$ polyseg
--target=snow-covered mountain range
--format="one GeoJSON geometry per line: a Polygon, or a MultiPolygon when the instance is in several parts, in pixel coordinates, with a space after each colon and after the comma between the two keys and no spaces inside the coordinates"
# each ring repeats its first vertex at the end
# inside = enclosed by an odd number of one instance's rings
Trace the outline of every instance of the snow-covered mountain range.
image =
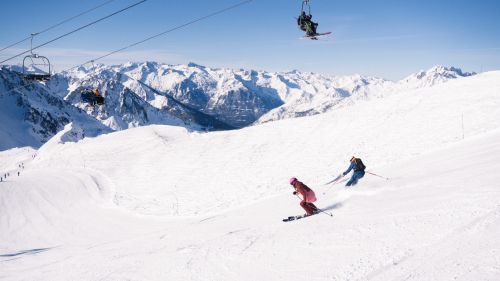
{"type": "Polygon", "coordinates": [[[39,147],[63,128],[65,124],[72,122],[76,125],[73,133],[81,135],[75,137],[80,138],[84,136],[94,136],[113,131],[85,112],[60,98],[54,95],[51,89],[40,83],[33,83],[23,80],[19,74],[13,71],[2,68],[0,74],[0,150],[4,150],[9,148],[26,146],[39,147]]]}
{"type": "Polygon", "coordinates": [[[403,80],[395,82],[379,78],[356,75],[339,77],[294,71],[284,73],[248,70],[216,69],[191,63],[187,65],[170,65],[150,62],[112,66],[98,65],[94,67],[82,67],[55,75],[46,83],[23,81],[17,67],[1,67],[0,72],[0,98],[2,102],[2,118],[11,121],[0,126],[0,133],[11,141],[0,143],[0,149],[16,146],[31,145],[37,147],[70,122],[81,129],[83,134],[91,136],[106,132],[153,124],[182,126],[194,130],[242,128],[249,125],[289,118],[313,115],[354,104],[359,101],[384,97],[403,91],[428,87],[453,79],[474,75],[457,68],[438,66],[411,75],[403,80]],[[99,88],[105,99],[105,104],[101,106],[92,106],[82,101],[81,90],[99,88]]]}

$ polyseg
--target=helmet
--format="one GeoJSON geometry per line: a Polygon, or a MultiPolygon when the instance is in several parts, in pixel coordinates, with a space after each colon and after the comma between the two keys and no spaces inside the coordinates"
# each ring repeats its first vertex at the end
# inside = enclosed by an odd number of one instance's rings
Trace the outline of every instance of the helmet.
{"type": "Polygon", "coordinates": [[[290,178],[289,182],[292,186],[297,180],[297,178],[293,177],[291,178],[290,178]]]}

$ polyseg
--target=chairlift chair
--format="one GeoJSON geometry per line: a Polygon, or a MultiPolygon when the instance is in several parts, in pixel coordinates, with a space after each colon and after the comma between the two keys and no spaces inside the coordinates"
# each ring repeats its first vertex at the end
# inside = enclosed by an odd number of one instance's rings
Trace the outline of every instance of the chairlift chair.
{"type": "Polygon", "coordinates": [[[45,56],[41,56],[36,54],[32,54],[27,56],[23,60],[23,75],[24,79],[29,80],[46,81],[50,79],[51,75],[51,68],[50,61],[45,56]],[[25,62],[29,59],[32,62],[30,63],[25,62]],[[46,69],[47,71],[42,70],[46,69]]]}
{"type": "Polygon", "coordinates": [[[43,56],[33,53],[32,43],[33,37],[38,34],[31,34],[31,45],[30,54],[24,57],[23,62],[23,75],[24,79],[29,80],[46,81],[50,79],[51,75],[51,65],[49,60],[47,57],[43,56]]]}

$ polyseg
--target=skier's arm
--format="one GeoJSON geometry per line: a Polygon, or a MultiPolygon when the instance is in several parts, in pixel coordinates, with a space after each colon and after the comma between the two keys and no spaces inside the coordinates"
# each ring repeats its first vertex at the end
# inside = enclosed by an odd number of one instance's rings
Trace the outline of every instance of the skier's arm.
{"type": "Polygon", "coordinates": [[[342,174],[345,175],[349,173],[354,167],[354,163],[351,163],[347,170],[342,174]]]}
{"type": "Polygon", "coordinates": [[[306,185],[299,183],[296,188],[297,193],[301,195],[303,199],[304,198],[305,198],[304,186],[306,185]]]}

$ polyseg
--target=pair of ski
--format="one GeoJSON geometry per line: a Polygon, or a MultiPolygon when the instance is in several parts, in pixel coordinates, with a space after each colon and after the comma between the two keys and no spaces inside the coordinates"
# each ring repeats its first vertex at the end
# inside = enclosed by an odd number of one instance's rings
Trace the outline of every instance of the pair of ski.
{"type": "Polygon", "coordinates": [[[287,217],[289,218],[285,218],[281,221],[286,222],[287,222],[301,219],[313,216],[318,214],[323,213],[331,217],[333,217],[333,214],[320,209],[318,209],[318,211],[310,215],[304,214],[305,215],[291,216],[287,217]]]}
{"type": "Polygon", "coordinates": [[[318,33],[311,35],[306,35],[301,39],[305,39],[318,40],[318,37],[328,35],[329,35],[333,32],[325,32],[323,33],[318,33]]]}
{"type": "Polygon", "coordinates": [[[307,215],[307,214],[295,216],[290,216],[287,218],[285,218],[281,221],[286,222],[297,220],[304,218],[306,218],[317,214],[316,212],[315,214],[307,215]]]}

